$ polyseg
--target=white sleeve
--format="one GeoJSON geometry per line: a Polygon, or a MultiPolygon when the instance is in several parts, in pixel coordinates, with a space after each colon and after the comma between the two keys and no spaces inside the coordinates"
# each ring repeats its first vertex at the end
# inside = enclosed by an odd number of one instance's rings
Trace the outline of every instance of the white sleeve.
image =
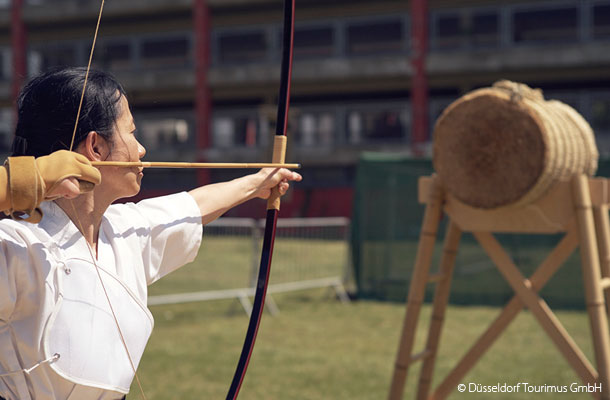
{"type": "Polygon", "coordinates": [[[130,205],[143,217],[150,229],[148,237],[143,241],[142,253],[147,283],[151,284],[170,272],[194,260],[198,252],[202,239],[203,231],[201,214],[198,206],[192,196],[184,191],[176,194],[143,200],[136,204],[130,205]]]}
{"type": "Polygon", "coordinates": [[[19,243],[10,235],[0,229],[0,320],[8,322],[13,314],[19,293],[18,284],[18,271],[25,269],[22,260],[28,260],[27,247],[26,243],[19,243]]]}

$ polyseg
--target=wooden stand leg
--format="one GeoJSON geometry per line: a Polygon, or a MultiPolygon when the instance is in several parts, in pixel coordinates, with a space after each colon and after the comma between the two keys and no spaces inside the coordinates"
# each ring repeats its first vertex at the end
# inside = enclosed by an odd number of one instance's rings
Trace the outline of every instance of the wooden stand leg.
{"type": "Polygon", "coordinates": [[[582,269],[587,309],[589,314],[594,347],[594,351],[599,375],[598,382],[602,384],[602,399],[610,399],[610,389],[608,385],[610,381],[610,335],[604,301],[603,291],[601,285],[601,276],[597,243],[594,224],[588,177],[583,176],[574,177],[573,186],[574,201],[577,209],[577,217],[580,234],[580,249],[582,269]]]}
{"type": "MultiPolygon", "coordinates": [[[[518,296],[514,296],[508,303],[500,314],[469,350],[435,390],[431,397],[436,400],[444,399],[453,391],[466,375],[509,325],[523,308],[523,303],[520,301],[518,296]]],[[[535,291],[541,290],[559,268],[572,253],[578,244],[578,239],[576,227],[571,228],[560,242],[547,257],[530,279],[532,286],[535,291]]]]}
{"type": "MultiPolygon", "coordinates": [[[[593,208],[593,212],[596,230],[602,280],[610,281],[610,231],[609,210],[606,204],[601,205],[593,208]]],[[[610,291],[607,286],[603,288],[607,312],[610,314],[610,291]]]]}
{"type": "Polygon", "coordinates": [[[416,332],[417,323],[425,293],[425,289],[428,278],[431,261],[442,211],[443,193],[437,177],[435,178],[425,210],[415,264],[411,279],[404,321],[389,395],[389,399],[394,400],[401,399],[405,384],[409,365],[412,359],[411,355],[416,332]]]}
{"type": "Polygon", "coordinates": [[[461,231],[454,222],[450,222],[447,228],[443,251],[440,263],[440,280],[437,285],[434,297],[433,309],[426,346],[429,355],[424,359],[419,381],[417,399],[424,400],[428,398],[441,334],[444,321],[445,313],[449,297],[454,267],[459,243],[461,236],[461,231]]]}

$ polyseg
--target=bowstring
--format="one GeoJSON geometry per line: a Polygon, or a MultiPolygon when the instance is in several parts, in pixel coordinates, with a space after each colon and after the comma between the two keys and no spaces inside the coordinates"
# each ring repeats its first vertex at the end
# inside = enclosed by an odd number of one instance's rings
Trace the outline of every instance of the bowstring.
{"type": "Polygon", "coordinates": [[[105,1],[102,0],[98,16],[95,30],[91,48],[87,65],[85,77],[78,108],[69,150],[72,151],[74,143],[81,111],[89,75],[90,69],[92,62],[93,56],[98,34],[104,5],[105,1]]]}
{"type": "MultiPolygon", "coordinates": [[[[92,246],[85,238],[85,240],[92,262],[95,267],[100,283],[107,301],[121,340],[123,346],[134,374],[142,399],[148,400],[145,394],[134,363],[130,353],[125,339],[109,296],[101,275],[100,268],[96,261],[92,246]]],[[[101,0],[101,3],[94,34],[88,62],[83,85],[72,136],[69,151],[73,150],[74,143],[83,103],[92,62],[95,47],[98,35],[100,24],[104,6],[105,0],[101,0]]],[[[84,236],[84,229],[75,206],[73,200],[69,200],[71,205],[82,235],[84,236]]]]}

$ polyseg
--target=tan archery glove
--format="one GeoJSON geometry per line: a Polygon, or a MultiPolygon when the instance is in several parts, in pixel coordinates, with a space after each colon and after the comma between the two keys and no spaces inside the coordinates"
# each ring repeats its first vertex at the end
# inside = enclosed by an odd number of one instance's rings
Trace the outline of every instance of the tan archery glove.
{"type": "Polygon", "coordinates": [[[0,208],[7,211],[14,219],[24,219],[29,222],[36,223],[42,219],[42,212],[38,207],[43,200],[52,200],[57,197],[48,197],[49,193],[66,178],[74,178],[78,180],[81,193],[93,190],[94,186],[101,182],[101,175],[98,169],[94,168],[86,157],[80,154],[64,150],[60,150],[49,155],[36,158],[30,156],[16,157],[9,157],[4,168],[0,168],[0,189],[7,188],[6,193],[0,193],[0,208]],[[28,214],[28,218],[22,218],[24,214],[28,214]]]}

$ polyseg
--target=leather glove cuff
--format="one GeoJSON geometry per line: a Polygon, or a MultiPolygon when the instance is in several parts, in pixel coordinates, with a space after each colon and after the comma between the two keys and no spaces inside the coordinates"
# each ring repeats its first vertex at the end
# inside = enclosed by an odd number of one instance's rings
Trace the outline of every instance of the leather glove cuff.
{"type": "Polygon", "coordinates": [[[40,221],[42,217],[42,211],[37,207],[44,200],[45,187],[44,183],[38,171],[34,157],[25,156],[23,157],[9,157],[5,164],[8,174],[8,186],[11,205],[9,212],[10,216],[15,219],[36,223],[40,221]],[[28,218],[23,218],[26,213],[28,218]]]}

